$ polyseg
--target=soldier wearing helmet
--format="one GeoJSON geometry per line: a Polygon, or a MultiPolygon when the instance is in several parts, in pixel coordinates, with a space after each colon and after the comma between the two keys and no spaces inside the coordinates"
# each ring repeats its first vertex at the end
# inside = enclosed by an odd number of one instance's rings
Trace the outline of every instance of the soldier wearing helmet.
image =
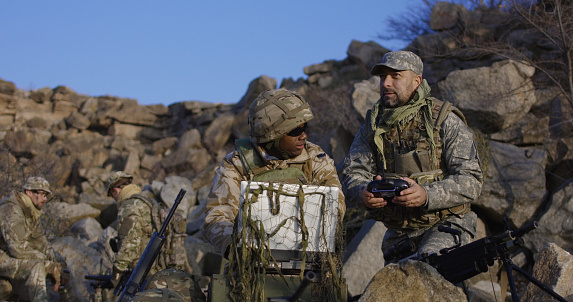
{"type": "Polygon", "coordinates": [[[20,191],[16,190],[0,201],[0,252],[0,300],[6,300],[11,299],[12,290],[20,290],[18,294],[21,299],[28,299],[32,301],[48,301],[48,296],[46,282],[46,276],[51,275],[56,282],[53,289],[58,292],[61,270],[66,267],[64,259],[56,253],[45,237],[39,222],[39,218],[43,207],[52,193],[49,182],[41,177],[29,177],[20,191]]]}
{"type": "MultiPolygon", "coordinates": [[[[202,229],[204,237],[211,242],[218,252],[224,255],[232,241],[233,225],[239,209],[240,187],[241,181],[267,181],[340,187],[338,176],[332,159],[318,146],[307,141],[308,122],[314,117],[308,103],[300,94],[284,89],[272,89],[262,92],[250,105],[248,114],[249,138],[236,140],[235,150],[226,156],[216,171],[207,201],[205,222],[202,229]]],[[[345,209],[344,194],[339,193],[338,207],[342,218],[345,209]]]]}

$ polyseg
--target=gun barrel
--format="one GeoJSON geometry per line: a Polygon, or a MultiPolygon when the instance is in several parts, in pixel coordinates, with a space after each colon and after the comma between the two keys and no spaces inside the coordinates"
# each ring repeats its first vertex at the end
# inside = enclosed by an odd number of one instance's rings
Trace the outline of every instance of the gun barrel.
{"type": "Polygon", "coordinates": [[[154,232],[144,251],[124,287],[118,300],[118,302],[126,301],[131,297],[132,297],[138,292],[160,251],[164,243],[165,239],[164,233],[173,215],[186,192],[184,189],[180,189],[179,193],[170,211],[158,232],[154,232]]]}
{"type": "Polygon", "coordinates": [[[533,221],[533,222],[527,224],[518,229],[511,232],[512,237],[520,237],[538,227],[538,225],[537,221],[533,221]]]}
{"type": "Polygon", "coordinates": [[[85,279],[89,280],[100,281],[104,281],[111,280],[112,276],[110,275],[85,275],[85,279]]]}

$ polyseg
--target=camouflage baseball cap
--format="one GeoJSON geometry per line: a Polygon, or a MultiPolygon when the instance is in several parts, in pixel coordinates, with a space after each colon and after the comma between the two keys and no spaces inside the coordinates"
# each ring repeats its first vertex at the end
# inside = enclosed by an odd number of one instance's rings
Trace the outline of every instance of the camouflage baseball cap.
{"type": "Polygon", "coordinates": [[[112,172],[111,176],[107,179],[104,185],[107,196],[111,196],[110,189],[121,179],[127,179],[132,180],[133,178],[134,177],[122,171],[114,171],[116,172],[112,172]]]}
{"type": "Polygon", "coordinates": [[[41,177],[29,177],[26,182],[26,183],[23,187],[24,190],[28,190],[32,191],[33,190],[44,191],[50,194],[52,193],[49,187],[51,187],[50,186],[49,182],[45,179],[41,177]]]}
{"type": "Polygon", "coordinates": [[[314,116],[308,103],[299,93],[281,88],[282,89],[275,89],[267,90],[259,94],[257,98],[252,103],[249,109],[248,119],[249,127],[249,134],[255,143],[265,143],[280,138],[300,125],[310,121],[314,116]]]}
{"type": "Polygon", "coordinates": [[[384,55],[381,62],[373,67],[371,71],[371,75],[377,75],[381,74],[384,68],[387,67],[392,69],[401,71],[404,70],[410,70],[414,72],[419,75],[422,75],[423,71],[423,63],[420,57],[412,52],[408,51],[395,51],[393,52],[389,52],[384,55]]]}

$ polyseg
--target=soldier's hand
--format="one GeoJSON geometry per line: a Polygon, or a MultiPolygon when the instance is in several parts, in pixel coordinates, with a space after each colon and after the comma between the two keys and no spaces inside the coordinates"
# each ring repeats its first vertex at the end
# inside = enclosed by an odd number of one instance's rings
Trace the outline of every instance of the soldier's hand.
{"type": "Polygon", "coordinates": [[[56,262],[50,261],[45,261],[45,269],[47,274],[52,276],[54,279],[55,284],[54,285],[54,291],[58,291],[59,289],[61,278],[61,270],[62,268],[60,264],[56,262]]]}
{"type": "Polygon", "coordinates": [[[116,287],[118,286],[123,272],[115,268],[115,266],[114,265],[113,269],[111,281],[113,285],[114,288],[118,288],[116,287]]]}
{"type": "Polygon", "coordinates": [[[53,273],[53,276],[55,280],[54,289],[54,291],[58,292],[60,286],[61,278],[61,272],[62,268],[60,264],[56,263],[56,265],[55,269],[53,273]]]}
{"type": "MultiPolygon", "coordinates": [[[[387,202],[384,198],[380,197],[375,197],[373,193],[369,192],[365,187],[362,192],[362,199],[364,203],[367,208],[381,208],[386,206],[387,202]]],[[[377,175],[374,180],[380,180],[383,178],[379,175],[377,175]]]]}
{"type": "Polygon", "coordinates": [[[395,196],[392,201],[394,204],[405,207],[420,207],[425,205],[427,197],[425,189],[421,186],[411,179],[406,177],[402,177],[401,179],[407,181],[410,187],[402,191],[401,191],[399,196],[395,196]]]}

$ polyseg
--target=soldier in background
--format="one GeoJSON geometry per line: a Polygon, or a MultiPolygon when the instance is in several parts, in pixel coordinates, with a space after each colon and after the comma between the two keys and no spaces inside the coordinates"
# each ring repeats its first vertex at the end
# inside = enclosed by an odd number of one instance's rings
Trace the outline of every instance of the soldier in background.
{"type": "Polygon", "coordinates": [[[422,79],[423,63],[417,55],[406,50],[386,53],[381,62],[372,68],[371,74],[380,76],[380,99],[366,115],[366,120],[356,135],[349,152],[345,159],[343,173],[343,186],[348,200],[366,209],[370,217],[383,222],[388,229],[383,240],[382,248],[386,262],[394,262],[413,253],[436,252],[443,248],[454,246],[457,240],[453,234],[439,231],[438,226],[443,225],[459,231],[461,243],[467,245],[476,234],[477,215],[470,210],[470,203],[480,195],[483,177],[472,133],[467,126],[463,115],[455,107],[431,97],[429,84],[422,79]],[[366,189],[368,183],[375,179],[382,180],[382,175],[391,178],[400,178],[408,182],[409,188],[404,190],[390,201],[376,197],[366,189]]]}
{"type": "MultiPolygon", "coordinates": [[[[278,181],[289,183],[341,187],[333,160],[317,145],[307,141],[307,122],[314,118],[309,105],[299,93],[282,89],[272,89],[261,93],[251,104],[248,117],[250,138],[237,141],[236,150],[226,156],[216,172],[207,201],[205,222],[202,229],[204,237],[223,255],[227,254],[232,241],[233,225],[239,210],[239,201],[241,193],[241,180],[264,181],[278,181]],[[254,162],[248,162],[248,158],[255,158],[254,162]]],[[[343,217],[345,210],[344,196],[341,189],[338,200],[339,216],[343,217]]]]}
{"type": "Polygon", "coordinates": [[[54,291],[58,291],[60,284],[60,275],[65,267],[65,262],[61,256],[57,254],[47,240],[41,228],[39,221],[42,208],[48,200],[48,196],[52,193],[48,181],[41,177],[29,177],[21,191],[14,190],[11,194],[0,201],[0,300],[9,299],[12,290],[19,289],[21,298],[26,298],[32,301],[48,301],[48,295],[46,281],[47,276],[52,276],[55,282],[54,291]]]}
{"type": "MultiPolygon", "coordinates": [[[[118,239],[116,247],[111,247],[116,250],[116,255],[113,265],[113,281],[116,286],[121,276],[125,271],[134,269],[139,259],[143,253],[154,231],[152,220],[152,204],[156,202],[153,198],[149,191],[142,191],[140,187],[132,183],[134,177],[122,171],[117,171],[112,173],[105,184],[106,195],[117,201],[118,205],[118,214],[117,221],[118,239]]],[[[155,266],[150,270],[149,276],[161,269],[155,266]]]]}
{"type": "MultiPolygon", "coordinates": [[[[132,183],[134,177],[122,171],[115,171],[108,179],[105,184],[105,188],[107,195],[115,199],[118,203],[118,233],[117,252],[113,266],[112,281],[116,288],[122,273],[134,269],[145,250],[154,232],[158,232],[162,225],[166,215],[170,209],[163,203],[156,200],[154,194],[149,190],[143,189],[132,183]]],[[[179,297],[181,301],[201,301],[205,299],[193,275],[188,261],[184,244],[185,238],[186,219],[181,213],[176,211],[166,231],[166,240],[159,254],[147,275],[149,281],[146,288],[141,288],[134,301],[147,301],[156,295],[167,294],[179,297]]]]}

